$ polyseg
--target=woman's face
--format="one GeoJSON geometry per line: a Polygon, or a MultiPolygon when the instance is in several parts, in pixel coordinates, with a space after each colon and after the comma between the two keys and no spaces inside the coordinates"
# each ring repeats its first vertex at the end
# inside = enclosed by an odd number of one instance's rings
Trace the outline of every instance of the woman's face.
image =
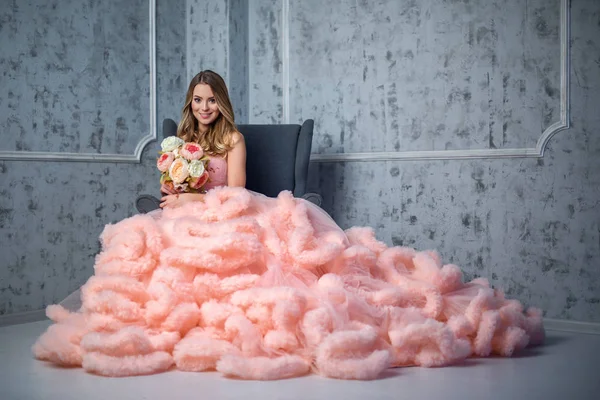
{"type": "Polygon", "coordinates": [[[193,91],[193,95],[191,105],[193,114],[201,126],[207,127],[216,120],[220,113],[217,103],[211,88],[208,84],[201,84],[196,85],[193,91]]]}

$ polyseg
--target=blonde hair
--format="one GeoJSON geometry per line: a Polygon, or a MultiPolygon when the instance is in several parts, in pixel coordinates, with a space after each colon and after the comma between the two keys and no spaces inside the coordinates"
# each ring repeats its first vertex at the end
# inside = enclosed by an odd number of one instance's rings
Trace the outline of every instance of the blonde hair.
{"type": "Polygon", "coordinates": [[[191,81],[188,88],[180,122],[177,131],[177,136],[188,142],[197,142],[207,153],[217,155],[224,155],[232,148],[231,135],[237,131],[234,120],[234,114],[227,87],[222,77],[218,74],[209,70],[204,70],[197,74],[191,81]],[[193,115],[191,106],[193,95],[193,91],[198,84],[208,84],[213,93],[220,112],[216,120],[209,126],[208,130],[205,134],[201,135],[198,128],[198,121],[193,115]]]}

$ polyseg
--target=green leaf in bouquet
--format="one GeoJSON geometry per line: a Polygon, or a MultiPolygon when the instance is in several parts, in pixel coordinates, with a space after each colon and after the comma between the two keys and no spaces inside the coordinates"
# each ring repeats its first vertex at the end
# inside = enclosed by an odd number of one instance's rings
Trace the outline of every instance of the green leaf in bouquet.
{"type": "Polygon", "coordinates": [[[172,180],[169,175],[168,172],[164,172],[163,174],[162,172],[160,179],[160,183],[162,184],[166,182],[172,181],[172,180]]]}

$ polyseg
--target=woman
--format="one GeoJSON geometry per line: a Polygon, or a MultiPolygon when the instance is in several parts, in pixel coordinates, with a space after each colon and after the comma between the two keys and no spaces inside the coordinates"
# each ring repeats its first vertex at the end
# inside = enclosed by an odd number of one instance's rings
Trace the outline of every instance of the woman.
{"type": "Polygon", "coordinates": [[[46,313],[54,322],[32,347],[35,357],[61,365],[80,366],[90,372],[111,376],[150,374],[174,368],[187,371],[217,370],[228,376],[245,379],[278,379],[315,372],[328,377],[347,379],[376,379],[385,368],[410,365],[441,366],[459,362],[470,356],[510,355],[530,344],[542,343],[544,335],[540,310],[525,309],[519,302],[507,299],[482,278],[463,284],[461,270],[453,264],[444,265],[436,252],[388,246],[376,240],[373,229],[357,227],[343,231],[319,208],[284,191],[274,199],[245,190],[245,148],[243,136],[235,129],[232,109],[224,82],[217,74],[204,70],[191,81],[177,135],[184,140],[198,142],[210,156],[211,189],[205,194],[182,194],[163,186],[162,210],[145,215],[138,215],[106,227],[101,237],[103,249],[96,259],[95,273],[81,289],[81,306],[72,312],[60,305],[49,306],[46,313]]]}
{"type": "MultiPolygon", "coordinates": [[[[206,189],[224,185],[232,187],[244,187],[246,180],[246,150],[243,136],[237,129],[234,122],[234,115],[227,88],[225,83],[221,76],[210,70],[199,72],[190,82],[186,96],[185,104],[182,111],[182,117],[177,130],[177,136],[187,142],[195,142],[200,144],[204,151],[211,155],[209,170],[211,179],[206,189]]],[[[163,183],[161,190],[167,195],[162,198],[161,207],[177,206],[189,201],[202,200],[204,194],[179,194],[172,188],[163,183]]]]}

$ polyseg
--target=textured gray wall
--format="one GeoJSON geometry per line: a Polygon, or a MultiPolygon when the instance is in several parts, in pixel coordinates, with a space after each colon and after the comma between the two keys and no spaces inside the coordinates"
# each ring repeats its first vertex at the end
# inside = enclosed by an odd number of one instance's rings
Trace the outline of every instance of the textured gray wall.
{"type": "Polygon", "coordinates": [[[190,79],[199,71],[208,69],[219,73],[228,85],[236,119],[236,123],[248,123],[249,84],[248,27],[249,21],[248,16],[249,4],[247,0],[187,0],[187,9],[188,79],[190,79]]]}
{"type": "Polygon", "coordinates": [[[228,0],[186,0],[187,14],[187,41],[188,81],[201,70],[212,70],[220,74],[228,84],[229,77],[229,13],[230,9],[228,0]]]}
{"type": "Polygon", "coordinates": [[[249,9],[247,0],[229,0],[229,8],[230,12],[229,19],[229,47],[230,51],[229,74],[229,88],[231,100],[233,104],[236,121],[236,123],[248,123],[249,97],[248,99],[249,77],[248,63],[249,59],[248,50],[249,46],[248,39],[248,11],[249,9]]]}
{"type": "Polygon", "coordinates": [[[291,115],[294,121],[313,114],[323,135],[315,150],[319,153],[344,152],[534,147],[542,130],[558,119],[559,91],[559,15],[558,0],[447,1],[443,0],[358,2],[354,0],[333,0],[323,4],[318,0],[296,1],[290,2],[290,59],[291,115]]]}
{"type": "MultiPolygon", "coordinates": [[[[250,121],[254,123],[284,123],[282,28],[289,26],[290,122],[315,119],[314,153],[466,149],[532,148],[546,127],[559,120],[560,81],[559,1],[475,0],[451,1],[433,0],[421,1],[289,0],[289,21],[282,21],[283,0],[253,0],[249,9],[250,51],[250,121]]],[[[542,159],[504,159],[311,163],[311,188],[323,194],[326,208],[341,226],[368,225],[376,228],[378,237],[387,243],[438,249],[444,260],[460,265],[468,277],[483,276],[515,298],[544,309],[547,317],[600,322],[600,208],[600,112],[600,2],[593,0],[573,0],[571,22],[571,128],[552,137],[542,159]]]]}
{"type": "Polygon", "coordinates": [[[148,69],[147,54],[148,11],[147,0],[114,0],[102,2],[55,1],[34,1],[4,2],[0,13],[2,21],[0,68],[3,72],[2,87],[4,95],[0,99],[0,108],[4,109],[0,125],[3,138],[0,150],[14,150],[133,154],[138,141],[149,131],[148,119],[143,117],[149,106],[148,69]],[[128,79],[114,80],[113,76],[124,76],[128,79]],[[107,125],[107,117],[112,122],[107,125]],[[107,24],[108,14],[111,18],[107,24]]]}
{"type": "MultiPolygon", "coordinates": [[[[531,147],[549,124],[559,119],[558,1],[382,1],[378,2],[335,0],[329,2],[289,0],[290,96],[291,122],[313,117],[316,121],[314,151],[319,153],[531,147]]],[[[378,237],[387,243],[439,249],[444,259],[462,266],[468,277],[485,276],[519,300],[542,307],[548,317],[600,322],[600,217],[598,209],[600,194],[600,112],[600,3],[594,0],[573,0],[571,43],[571,129],[553,136],[542,159],[501,159],[311,164],[311,186],[325,196],[325,207],[343,227],[369,225],[377,229],[378,237]]],[[[147,146],[142,165],[24,162],[0,162],[0,242],[3,248],[0,269],[0,314],[36,309],[61,298],[86,280],[91,273],[98,235],[104,224],[134,213],[131,200],[138,191],[153,191],[155,146],[147,146]]],[[[158,0],[158,119],[180,116],[181,97],[189,77],[200,69],[213,68],[235,84],[233,62],[245,62],[238,54],[247,50],[248,85],[231,96],[248,97],[247,116],[251,123],[283,123],[282,0],[250,0],[246,17],[237,0],[189,1],[169,3],[158,0]],[[245,17],[248,24],[248,49],[234,32],[242,31],[245,17]]],[[[10,9],[0,11],[0,41],[12,17],[10,9]]],[[[114,131],[114,120],[104,113],[106,132],[114,131]]],[[[0,53],[0,63],[18,65],[18,61],[0,53]]],[[[0,104],[10,104],[8,90],[1,90],[0,104]]],[[[3,147],[8,145],[13,136],[2,130],[3,147]]],[[[0,124],[12,117],[1,107],[0,124]]],[[[63,140],[57,134],[52,148],[60,149],[63,140]]],[[[137,72],[124,68],[124,74],[132,80],[137,72]]],[[[41,31],[52,22],[44,20],[40,9],[41,31]]],[[[105,23],[109,24],[115,10],[111,7],[105,23]]],[[[22,124],[30,114],[18,114],[22,124]]],[[[128,80],[113,75],[114,83],[128,80]]],[[[57,114],[67,122],[71,115],[57,114]]],[[[145,14],[139,11],[140,27],[145,14]]],[[[147,42],[142,34],[140,46],[147,42]]]]}
{"type": "Polygon", "coordinates": [[[250,58],[249,67],[250,80],[249,97],[249,123],[268,123],[275,124],[283,122],[283,107],[282,102],[283,90],[282,83],[283,77],[282,72],[282,45],[281,41],[282,25],[282,0],[254,0],[250,2],[249,17],[249,54],[250,58]]]}
{"type": "MultiPolygon", "coordinates": [[[[4,2],[0,12],[0,66],[3,74],[0,83],[0,150],[18,150],[131,154],[140,138],[148,134],[149,120],[148,1],[113,0],[94,2],[28,0],[4,2]]],[[[105,224],[115,222],[134,213],[133,201],[139,192],[156,193],[158,188],[155,162],[158,146],[156,141],[145,148],[142,164],[24,161],[0,161],[0,314],[36,310],[61,299],[86,281],[93,272],[94,257],[99,249],[98,238],[105,224]]],[[[166,116],[179,116],[187,82],[185,76],[185,5],[181,2],[157,0],[157,110],[159,123],[166,116]]]]}

